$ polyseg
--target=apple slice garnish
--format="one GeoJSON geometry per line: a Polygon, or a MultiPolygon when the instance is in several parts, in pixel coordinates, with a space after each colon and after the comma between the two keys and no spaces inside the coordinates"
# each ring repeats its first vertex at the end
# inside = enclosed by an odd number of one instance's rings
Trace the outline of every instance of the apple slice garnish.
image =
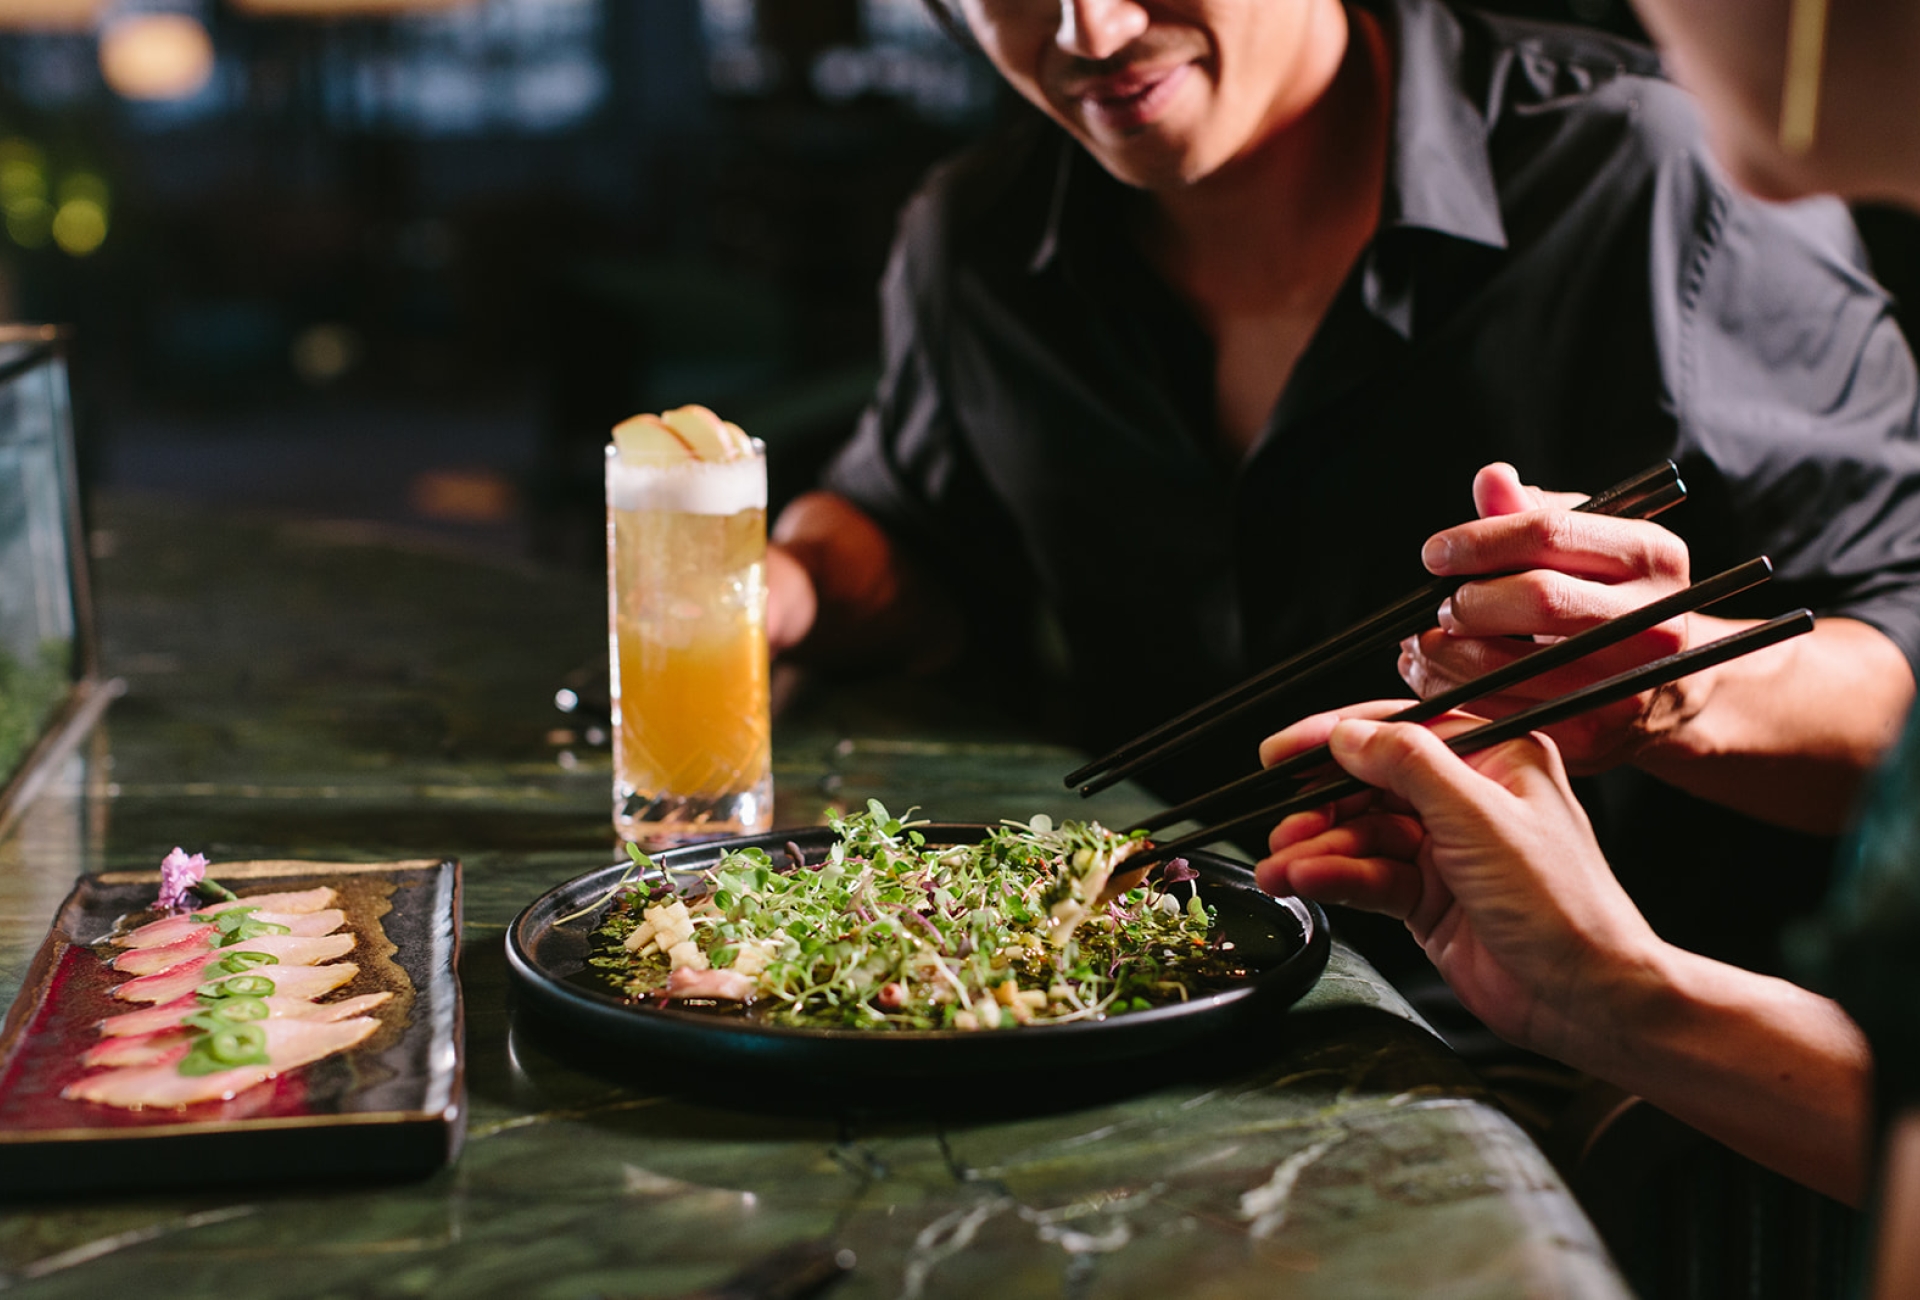
{"type": "Polygon", "coordinates": [[[702,459],[730,460],[750,457],[755,454],[751,438],[736,424],[723,420],[708,408],[698,405],[688,405],[664,413],[662,418],[696,448],[702,459]]]}
{"type": "Polygon", "coordinates": [[[734,458],[722,420],[706,406],[688,405],[663,412],[660,418],[693,448],[698,458],[704,461],[718,462],[734,458]]]}
{"type": "Polygon", "coordinates": [[[660,417],[650,414],[640,414],[623,421],[613,429],[612,436],[621,460],[637,464],[673,464],[702,459],[702,455],[694,443],[660,417]]]}

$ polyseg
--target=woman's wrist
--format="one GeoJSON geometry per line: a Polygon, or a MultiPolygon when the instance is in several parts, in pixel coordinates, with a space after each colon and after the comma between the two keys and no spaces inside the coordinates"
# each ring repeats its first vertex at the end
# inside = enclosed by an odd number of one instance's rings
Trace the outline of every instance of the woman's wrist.
{"type": "Polygon", "coordinates": [[[1543,1040],[1551,1034],[1557,1041],[1541,1041],[1535,1049],[1596,1077],[1627,1086],[1626,1077],[1637,1070],[1652,1040],[1675,1031],[1696,1009],[1686,984],[1688,954],[1660,940],[1649,929],[1645,936],[1604,956],[1570,964],[1570,973],[1561,1002],[1550,1010],[1550,1021],[1541,1025],[1543,1040]]]}

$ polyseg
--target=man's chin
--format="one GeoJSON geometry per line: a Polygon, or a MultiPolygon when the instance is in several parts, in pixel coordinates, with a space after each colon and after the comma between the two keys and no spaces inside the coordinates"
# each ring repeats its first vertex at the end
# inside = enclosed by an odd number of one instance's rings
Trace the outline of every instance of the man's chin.
{"type": "Polygon", "coordinates": [[[1121,141],[1082,140],[1089,152],[1114,178],[1131,187],[1149,191],[1173,190],[1187,187],[1202,179],[1213,169],[1199,150],[1193,145],[1152,138],[1143,133],[1121,141]]]}

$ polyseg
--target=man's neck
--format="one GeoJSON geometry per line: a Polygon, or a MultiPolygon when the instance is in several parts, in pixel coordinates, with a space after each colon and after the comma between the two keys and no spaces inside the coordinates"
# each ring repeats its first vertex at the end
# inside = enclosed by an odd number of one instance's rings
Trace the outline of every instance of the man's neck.
{"type": "Polygon", "coordinates": [[[1370,14],[1331,3],[1323,6],[1314,35],[1271,114],[1271,127],[1262,141],[1196,184],[1151,192],[1139,232],[1150,259],[1189,298],[1229,309],[1292,298],[1303,283],[1324,275],[1331,259],[1341,258],[1340,273],[1370,238],[1378,220],[1392,107],[1391,57],[1383,34],[1370,14]]]}

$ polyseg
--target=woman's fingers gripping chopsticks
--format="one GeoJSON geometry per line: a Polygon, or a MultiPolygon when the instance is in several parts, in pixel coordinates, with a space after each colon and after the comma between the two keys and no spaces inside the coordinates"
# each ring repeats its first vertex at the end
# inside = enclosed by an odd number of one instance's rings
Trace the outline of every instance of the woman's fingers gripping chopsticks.
{"type": "MultiPolygon", "coordinates": [[[[1269,832],[1270,864],[1285,865],[1286,875],[1261,875],[1261,883],[1275,892],[1294,892],[1326,902],[1336,902],[1406,918],[1415,901],[1408,891],[1418,884],[1407,877],[1403,866],[1411,861],[1422,835],[1418,822],[1407,815],[1411,806],[1383,786],[1348,796],[1335,803],[1287,816],[1269,832]]],[[[1403,701],[1373,701],[1309,717],[1268,738],[1261,747],[1262,760],[1269,766],[1301,751],[1329,742],[1334,734],[1356,722],[1373,723],[1405,708],[1403,701]]],[[[1428,724],[1439,736],[1450,736],[1478,725],[1482,720],[1456,710],[1428,724]]]]}
{"type": "Polygon", "coordinates": [[[1355,719],[1340,721],[1328,738],[1337,762],[1351,774],[1376,786],[1408,812],[1372,813],[1282,845],[1256,869],[1262,888],[1373,908],[1402,918],[1465,1005],[1507,1040],[1550,1053],[1560,1049],[1599,993],[1647,961],[1659,942],[1620,889],[1597,846],[1551,742],[1535,736],[1507,742],[1461,759],[1430,730],[1412,725],[1355,719]]]}

